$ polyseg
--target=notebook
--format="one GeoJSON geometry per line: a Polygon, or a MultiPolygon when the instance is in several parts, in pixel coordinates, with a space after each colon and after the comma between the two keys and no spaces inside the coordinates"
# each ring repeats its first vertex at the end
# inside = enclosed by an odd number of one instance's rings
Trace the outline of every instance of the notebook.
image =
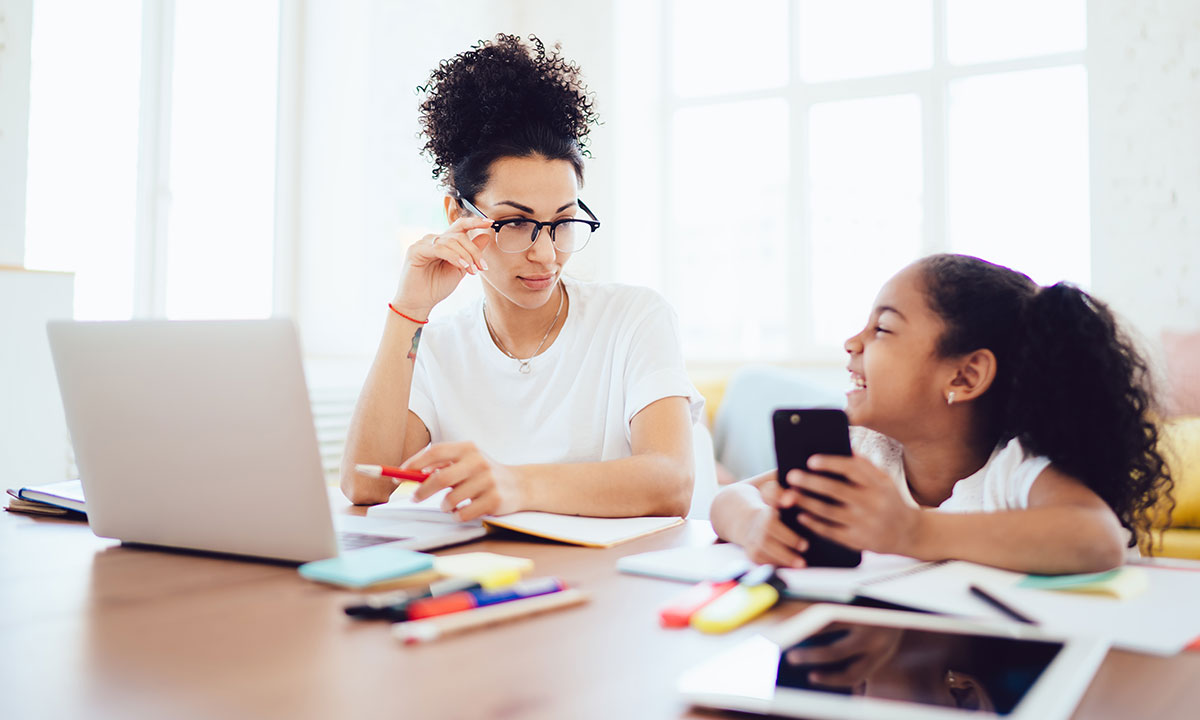
{"type": "MultiPolygon", "coordinates": [[[[588,547],[607,548],[683,524],[683,519],[677,516],[661,517],[600,518],[531,511],[524,511],[501,516],[490,516],[483,519],[483,524],[491,528],[499,528],[564,543],[588,547]]],[[[441,503],[448,490],[443,490],[420,502],[414,503],[409,499],[413,488],[402,486],[388,503],[371,507],[367,512],[367,518],[418,519],[429,522],[458,523],[453,515],[442,511],[441,503]]]]}
{"type": "Polygon", "coordinates": [[[78,479],[21,488],[15,492],[16,497],[22,500],[47,504],[85,514],[86,510],[81,480],[78,479]]]}

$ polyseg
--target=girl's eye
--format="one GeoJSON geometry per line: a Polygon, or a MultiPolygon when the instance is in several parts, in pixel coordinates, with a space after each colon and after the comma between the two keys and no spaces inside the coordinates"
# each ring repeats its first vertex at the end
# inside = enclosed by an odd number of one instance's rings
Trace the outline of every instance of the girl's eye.
{"type": "Polygon", "coordinates": [[[877,334],[880,333],[887,333],[891,331],[889,331],[880,326],[876,325],[873,329],[877,334]]]}
{"type": "Polygon", "coordinates": [[[507,226],[514,230],[527,230],[530,226],[530,222],[522,219],[517,219],[507,222],[507,226]]]}

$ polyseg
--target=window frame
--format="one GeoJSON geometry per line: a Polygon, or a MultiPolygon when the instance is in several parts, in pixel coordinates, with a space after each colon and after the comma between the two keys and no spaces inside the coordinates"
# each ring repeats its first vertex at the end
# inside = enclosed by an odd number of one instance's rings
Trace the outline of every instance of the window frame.
{"type": "MultiPolygon", "coordinates": [[[[798,76],[800,40],[796,16],[800,0],[788,0],[787,9],[789,80],[780,88],[689,97],[678,96],[674,90],[672,48],[674,40],[671,0],[658,0],[655,10],[659,16],[660,99],[659,176],[658,197],[668,197],[672,179],[669,174],[673,159],[669,131],[679,110],[753,100],[782,99],[787,103],[790,121],[789,154],[789,202],[787,276],[806,280],[787,284],[782,301],[801,312],[790,313],[783,357],[751,358],[705,354],[686,358],[695,365],[725,366],[755,361],[826,365],[842,362],[841,349],[815,345],[813,325],[811,283],[807,281],[813,249],[810,206],[811,187],[806,156],[809,138],[809,115],[813,105],[829,102],[867,99],[900,94],[916,95],[921,111],[923,200],[921,255],[949,251],[947,194],[948,100],[951,82],[995,74],[1078,66],[1088,73],[1088,49],[1039,55],[1023,58],[958,65],[950,64],[948,57],[947,0],[932,0],[932,62],[928,69],[901,73],[808,83],[798,76]]],[[[658,262],[657,280],[668,296],[676,296],[679,285],[689,280],[672,272],[670,263],[658,262]]],[[[658,234],[670,248],[676,242],[667,213],[660,213],[658,234]]]]}

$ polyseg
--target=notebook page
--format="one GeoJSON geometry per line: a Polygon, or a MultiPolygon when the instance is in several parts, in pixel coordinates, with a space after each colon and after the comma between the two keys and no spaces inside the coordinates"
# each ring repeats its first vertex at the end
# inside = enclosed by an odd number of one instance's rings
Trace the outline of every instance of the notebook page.
{"type": "Polygon", "coordinates": [[[857,593],[858,587],[907,570],[918,569],[927,563],[904,556],[873,553],[868,551],[863,553],[863,559],[859,566],[852,568],[833,568],[819,567],[798,569],[780,568],[776,574],[787,583],[785,595],[793,598],[839,602],[849,602],[857,593]]]}
{"type": "Polygon", "coordinates": [[[557,541],[593,547],[608,547],[652,533],[682,524],[684,520],[678,516],[664,517],[602,518],[565,515],[532,511],[525,511],[502,516],[485,518],[487,524],[557,541]]]}

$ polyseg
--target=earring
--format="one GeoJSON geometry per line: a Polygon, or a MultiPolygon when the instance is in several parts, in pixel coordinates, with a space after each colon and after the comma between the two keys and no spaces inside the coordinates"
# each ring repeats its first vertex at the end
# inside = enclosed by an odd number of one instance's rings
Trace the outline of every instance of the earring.
{"type": "Polygon", "coordinates": [[[953,405],[955,397],[955,391],[949,391],[947,398],[947,405],[953,405]]]}

